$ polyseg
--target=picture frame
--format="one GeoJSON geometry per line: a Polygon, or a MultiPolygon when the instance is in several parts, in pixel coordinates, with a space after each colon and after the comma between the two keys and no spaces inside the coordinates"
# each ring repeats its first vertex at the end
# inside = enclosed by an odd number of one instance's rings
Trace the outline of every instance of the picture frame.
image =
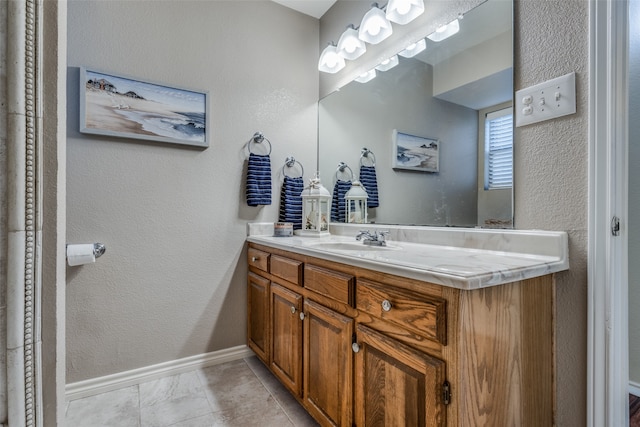
{"type": "Polygon", "coordinates": [[[207,148],[210,137],[208,92],[189,89],[152,82],[102,71],[81,66],[80,71],[80,133],[136,139],[207,148]]]}
{"type": "Polygon", "coordinates": [[[419,136],[403,133],[394,128],[393,135],[393,155],[392,168],[398,170],[407,170],[423,172],[435,173],[439,172],[439,162],[440,142],[438,139],[419,136]]]}

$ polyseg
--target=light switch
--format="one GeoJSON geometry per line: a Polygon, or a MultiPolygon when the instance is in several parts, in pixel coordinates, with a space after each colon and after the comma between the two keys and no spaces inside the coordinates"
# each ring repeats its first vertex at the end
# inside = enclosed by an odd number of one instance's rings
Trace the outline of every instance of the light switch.
{"type": "Polygon", "coordinates": [[[526,107],[520,110],[516,108],[516,127],[522,126],[571,114],[576,113],[575,77],[575,73],[572,73],[520,90],[516,92],[516,99],[520,99],[526,107]]]}

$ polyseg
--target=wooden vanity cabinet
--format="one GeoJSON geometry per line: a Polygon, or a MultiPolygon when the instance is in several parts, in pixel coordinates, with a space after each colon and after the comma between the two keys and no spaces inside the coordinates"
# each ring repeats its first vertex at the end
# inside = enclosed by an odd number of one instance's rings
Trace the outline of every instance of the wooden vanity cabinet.
{"type": "Polygon", "coordinates": [[[463,290],[359,268],[251,243],[249,247],[248,312],[248,345],[322,426],[412,426],[447,427],[506,426],[533,427],[554,425],[554,333],[553,320],[554,284],[552,275],[474,290],[463,290]]]}

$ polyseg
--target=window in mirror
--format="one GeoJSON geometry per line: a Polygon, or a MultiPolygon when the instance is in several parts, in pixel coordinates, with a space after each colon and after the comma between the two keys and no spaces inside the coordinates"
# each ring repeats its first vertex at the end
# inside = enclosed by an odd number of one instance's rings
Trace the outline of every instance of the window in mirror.
{"type": "Polygon", "coordinates": [[[513,117],[512,108],[511,107],[488,113],[485,117],[485,190],[512,188],[513,166],[512,156],[513,150],[513,117]]]}

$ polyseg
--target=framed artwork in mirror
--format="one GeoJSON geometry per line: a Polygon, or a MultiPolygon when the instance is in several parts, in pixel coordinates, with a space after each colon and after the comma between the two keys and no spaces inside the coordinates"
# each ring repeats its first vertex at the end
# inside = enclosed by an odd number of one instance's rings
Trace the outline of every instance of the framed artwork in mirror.
{"type": "Polygon", "coordinates": [[[206,148],[209,144],[208,93],[169,86],[82,67],[80,71],[80,132],[84,133],[155,141],[206,148]]]}
{"type": "Polygon", "coordinates": [[[393,130],[393,169],[406,170],[435,173],[439,172],[439,161],[440,143],[438,139],[413,135],[393,130]]]}

